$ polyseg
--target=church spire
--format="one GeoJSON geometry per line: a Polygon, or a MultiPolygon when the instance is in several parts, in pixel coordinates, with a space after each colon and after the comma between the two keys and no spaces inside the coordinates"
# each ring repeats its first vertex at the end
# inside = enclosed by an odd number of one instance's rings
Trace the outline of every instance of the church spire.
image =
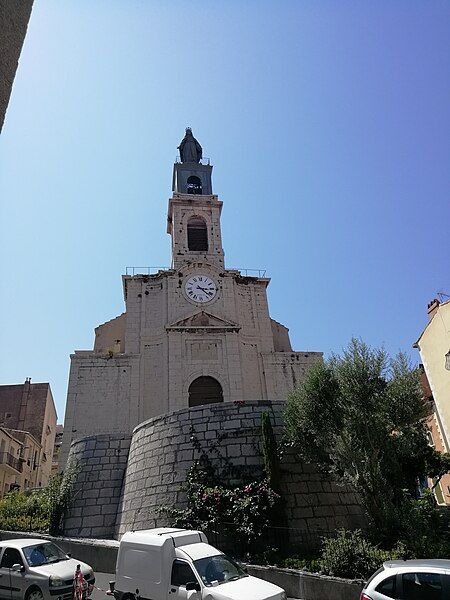
{"type": "Polygon", "coordinates": [[[173,195],[169,202],[167,232],[172,236],[172,267],[178,270],[193,262],[212,265],[224,269],[224,255],[222,245],[220,219],[222,203],[212,191],[211,177],[213,168],[206,159],[202,158],[203,153],[201,145],[194,137],[191,129],[187,127],[185,136],[179,146],[180,158],[174,165],[173,172],[173,195]]]}

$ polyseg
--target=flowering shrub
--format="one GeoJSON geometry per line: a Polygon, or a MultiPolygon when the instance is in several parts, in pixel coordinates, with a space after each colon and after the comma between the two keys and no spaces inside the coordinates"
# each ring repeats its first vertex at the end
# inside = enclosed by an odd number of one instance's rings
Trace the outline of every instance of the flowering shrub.
{"type": "Polygon", "coordinates": [[[186,483],[187,497],[187,507],[183,509],[173,509],[164,508],[163,510],[169,517],[173,525],[178,527],[199,529],[217,533],[222,533],[231,529],[245,546],[250,546],[255,540],[263,535],[269,525],[270,511],[279,497],[269,486],[266,480],[252,482],[245,485],[235,486],[212,485],[210,466],[206,467],[196,462],[189,471],[186,483]]]}

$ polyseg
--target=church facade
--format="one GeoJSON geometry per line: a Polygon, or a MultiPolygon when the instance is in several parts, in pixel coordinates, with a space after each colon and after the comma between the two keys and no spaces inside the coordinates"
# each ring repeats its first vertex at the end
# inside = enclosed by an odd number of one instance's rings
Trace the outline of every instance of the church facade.
{"type": "MultiPolygon", "coordinates": [[[[293,352],[287,328],[270,317],[267,296],[268,279],[261,272],[255,276],[225,267],[221,230],[222,203],[212,189],[212,166],[201,159],[202,148],[189,129],[179,148],[181,161],[174,163],[172,193],[168,206],[167,229],[172,241],[172,268],[151,273],[133,273],[122,276],[126,312],[96,328],[94,349],[72,354],[60,465],[74,459],[80,465],[71,506],[65,522],[65,535],[97,538],[119,537],[124,531],[164,525],[159,509],[163,506],[182,506],[186,499],[183,485],[194,460],[199,458],[198,445],[257,477],[262,474],[260,435],[262,413],[269,411],[276,435],[282,436],[282,415],[287,394],[301,381],[310,366],[323,358],[319,352],[293,352]],[[192,436],[198,441],[194,448],[192,436]]],[[[356,496],[316,471],[315,466],[299,464],[293,452],[284,452],[281,482],[288,524],[291,530],[317,536],[338,527],[362,526],[362,514],[356,496]]]]}
{"type": "Polygon", "coordinates": [[[321,352],[292,352],[288,329],[270,317],[267,297],[268,277],[251,276],[225,268],[221,231],[222,202],[212,191],[212,165],[197,162],[177,162],[173,170],[173,193],[168,205],[167,230],[172,240],[172,268],[152,274],[123,275],[123,290],[126,309],[122,315],[96,328],[93,351],[78,351],[72,354],[61,461],[64,465],[72,440],[92,434],[130,432],[140,423],[150,418],[189,407],[218,402],[265,400],[269,401],[284,400],[312,363],[321,359],[321,352]]]}

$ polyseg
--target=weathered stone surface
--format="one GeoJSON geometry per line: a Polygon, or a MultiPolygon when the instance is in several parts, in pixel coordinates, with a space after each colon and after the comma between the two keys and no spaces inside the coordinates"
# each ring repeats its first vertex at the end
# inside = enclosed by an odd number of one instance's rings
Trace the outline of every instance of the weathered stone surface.
{"type": "MultiPolygon", "coordinates": [[[[192,441],[187,442],[183,431],[186,421],[196,436],[207,425],[212,436],[200,444],[206,450],[215,444],[220,454],[237,466],[249,466],[254,470],[255,478],[261,473],[260,428],[261,416],[267,409],[267,402],[254,401],[242,405],[231,403],[212,405],[206,410],[199,407],[152,419],[144,423],[135,430],[131,444],[128,464],[116,521],[116,537],[131,528],[147,528],[166,524],[157,509],[162,506],[182,506],[186,499],[182,487],[194,459],[198,457],[198,452],[193,450],[192,441]],[[146,464],[153,465],[156,457],[161,458],[162,466],[145,470],[145,479],[138,467],[144,458],[146,464]],[[161,441],[156,445],[152,444],[156,432],[161,433],[161,441]],[[233,428],[224,430],[224,423],[233,423],[233,428]],[[242,435],[242,422],[246,423],[246,435],[242,435]],[[249,414],[254,426],[248,429],[249,414]]],[[[327,480],[312,465],[300,466],[294,455],[286,452],[282,467],[282,481],[289,526],[307,530],[329,530],[341,525],[343,518],[347,527],[364,525],[362,514],[353,494],[327,480]],[[355,507],[355,515],[350,511],[355,507]]],[[[272,402],[270,411],[276,416],[276,434],[281,435],[281,422],[284,402],[272,402]]],[[[210,457],[213,463],[218,462],[213,452],[210,457]]]]}
{"type": "Polygon", "coordinates": [[[0,117],[0,132],[1,132],[5,116],[20,55],[32,9],[33,0],[3,0],[0,4],[0,117]]]}
{"type": "MultiPolygon", "coordinates": [[[[186,496],[183,487],[189,469],[199,454],[190,439],[191,432],[202,434],[206,426],[213,437],[199,442],[205,450],[215,447],[220,455],[237,467],[250,468],[256,479],[262,474],[262,461],[260,445],[260,426],[262,414],[267,411],[267,402],[254,401],[245,404],[227,403],[213,405],[206,411],[200,407],[180,411],[148,420],[136,428],[132,437],[118,434],[104,435],[74,442],[71,448],[71,456],[79,461],[82,471],[75,486],[73,504],[65,523],[65,534],[73,536],[87,535],[103,538],[119,537],[125,530],[148,528],[167,524],[159,511],[162,506],[185,506],[186,496]],[[88,474],[87,482],[83,476],[83,466],[100,469],[88,474]],[[105,448],[113,445],[117,456],[105,456],[105,448]],[[187,422],[190,433],[182,433],[187,422]],[[224,429],[225,423],[232,423],[232,428],[224,429]],[[250,414],[253,427],[248,426],[250,414]],[[99,464],[90,464],[94,458],[99,464]]],[[[300,464],[292,453],[286,451],[282,463],[282,488],[288,522],[293,538],[299,540],[299,546],[304,540],[320,542],[320,534],[340,527],[364,526],[362,511],[354,494],[320,474],[313,465],[300,464]]],[[[281,420],[284,402],[273,402],[270,407],[272,416],[276,417],[275,434],[282,435],[281,420]]],[[[210,455],[213,464],[218,464],[217,454],[213,451],[210,455]]]]}
{"type": "Polygon", "coordinates": [[[132,436],[114,435],[107,436],[103,435],[97,437],[92,436],[87,439],[74,442],[71,447],[70,457],[77,462],[81,470],[76,482],[73,494],[73,501],[65,522],[65,534],[76,537],[89,535],[102,538],[111,538],[114,533],[116,516],[128,454],[128,450],[132,436]],[[110,463],[111,457],[105,455],[105,450],[111,443],[114,447],[116,454],[114,463],[110,463]],[[88,468],[97,470],[85,476],[88,468]]]}

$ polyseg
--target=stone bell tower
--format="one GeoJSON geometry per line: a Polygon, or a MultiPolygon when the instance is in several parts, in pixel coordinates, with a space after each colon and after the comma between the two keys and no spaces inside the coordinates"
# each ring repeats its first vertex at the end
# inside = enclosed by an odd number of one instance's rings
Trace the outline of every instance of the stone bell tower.
{"type": "Polygon", "coordinates": [[[172,236],[172,268],[177,269],[188,262],[202,261],[224,268],[224,261],[220,225],[222,203],[212,191],[212,165],[202,163],[202,148],[192,134],[192,130],[187,128],[185,137],[179,146],[180,154],[180,162],[175,163],[173,169],[172,197],[169,202],[167,222],[167,232],[172,236]]]}

